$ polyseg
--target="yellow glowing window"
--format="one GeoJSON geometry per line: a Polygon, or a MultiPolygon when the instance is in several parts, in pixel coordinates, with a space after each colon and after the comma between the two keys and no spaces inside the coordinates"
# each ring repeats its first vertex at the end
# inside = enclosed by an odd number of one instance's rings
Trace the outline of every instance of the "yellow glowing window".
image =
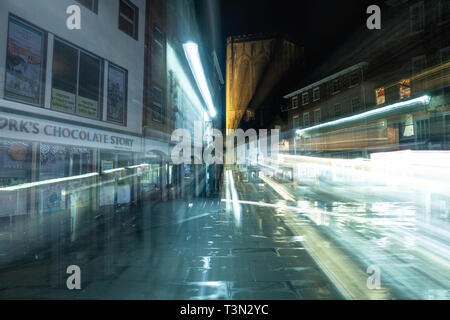
{"type": "Polygon", "coordinates": [[[385,91],[384,87],[376,90],[376,95],[377,105],[380,105],[385,103],[386,102],[385,91]]]}
{"type": "Polygon", "coordinates": [[[411,82],[408,78],[408,80],[404,80],[400,82],[400,99],[403,99],[411,97],[411,82]]]}

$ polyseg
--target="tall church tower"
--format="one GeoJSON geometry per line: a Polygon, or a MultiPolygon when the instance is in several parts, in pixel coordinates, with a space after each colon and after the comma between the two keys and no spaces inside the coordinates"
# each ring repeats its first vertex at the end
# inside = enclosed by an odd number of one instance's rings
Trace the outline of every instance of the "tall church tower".
{"type": "Polygon", "coordinates": [[[280,81],[283,76],[294,64],[303,58],[303,48],[301,48],[294,42],[284,37],[271,34],[272,35],[249,35],[230,37],[227,38],[226,87],[226,129],[237,129],[242,119],[245,117],[251,118],[254,110],[258,108],[258,103],[262,103],[265,98],[269,95],[272,88],[280,81]]]}

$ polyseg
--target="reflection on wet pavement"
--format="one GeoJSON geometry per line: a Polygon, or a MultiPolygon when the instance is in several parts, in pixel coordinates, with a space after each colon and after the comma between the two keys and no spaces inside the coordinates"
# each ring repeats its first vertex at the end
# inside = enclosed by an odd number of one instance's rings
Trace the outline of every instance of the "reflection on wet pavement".
{"type": "Polygon", "coordinates": [[[418,223],[424,219],[414,203],[388,202],[347,202],[317,194],[312,198],[302,190],[286,186],[273,188],[275,181],[258,192],[253,184],[235,181],[230,171],[224,184],[223,197],[195,200],[190,202],[175,200],[157,204],[146,203],[143,207],[119,213],[107,213],[87,220],[83,230],[76,237],[64,231],[64,220],[61,216],[51,225],[40,225],[46,237],[34,238],[36,245],[24,244],[24,254],[14,257],[10,254],[1,257],[0,298],[54,299],[343,299],[447,298],[449,282],[448,246],[439,243],[440,238],[431,225],[418,223]],[[70,265],[80,265],[82,272],[82,291],[70,291],[65,288],[66,268],[70,265]],[[372,264],[382,269],[382,289],[369,291],[366,284],[368,276],[366,270],[372,264]],[[298,201],[280,200],[280,193],[291,193],[298,201]]]}

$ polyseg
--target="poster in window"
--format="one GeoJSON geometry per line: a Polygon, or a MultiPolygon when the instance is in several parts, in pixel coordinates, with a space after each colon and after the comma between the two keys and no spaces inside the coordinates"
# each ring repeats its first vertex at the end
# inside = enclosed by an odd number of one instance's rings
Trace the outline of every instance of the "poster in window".
{"type": "Polygon", "coordinates": [[[117,197],[117,203],[120,204],[127,204],[129,203],[131,199],[131,195],[130,192],[131,190],[130,185],[120,185],[118,186],[117,197]]]}
{"type": "Polygon", "coordinates": [[[57,185],[53,186],[46,187],[41,189],[41,212],[47,213],[52,212],[60,211],[65,209],[65,197],[62,191],[62,185],[57,185]]]}
{"type": "Polygon", "coordinates": [[[79,115],[91,118],[97,118],[98,116],[98,102],[81,96],[79,96],[78,99],[78,113],[79,115]]]}
{"type": "Polygon", "coordinates": [[[108,83],[108,96],[107,113],[107,117],[108,121],[124,124],[125,123],[126,101],[126,73],[125,71],[114,66],[110,64],[109,68],[108,83]]]}
{"type": "Polygon", "coordinates": [[[84,190],[80,189],[71,193],[70,201],[72,209],[73,208],[85,208],[89,206],[90,200],[90,196],[89,189],[84,190]]]}
{"type": "Polygon", "coordinates": [[[65,112],[73,113],[75,110],[75,102],[76,98],[75,94],[54,88],[52,88],[52,107],[53,109],[65,112]]]}
{"type": "Polygon", "coordinates": [[[60,178],[65,177],[66,162],[68,161],[68,157],[66,148],[62,146],[51,145],[41,144],[40,149],[40,179],[41,181],[49,179],[60,178]]]}
{"type": "Polygon", "coordinates": [[[0,173],[0,186],[10,186],[23,184],[29,181],[31,169],[31,144],[23,142],[13,141],[7,141],[0,142],[0,167],[2,170],[0,173]]]}
{"type": "Polygon", "coordinates": [[[8,43],[6,65],[5,94],[8,97],[35,104],[41,104],[41,90],[42,68],[43,46],[44,33],[14,18],[10,17],[9,22],[8,43]]]}
{"type": "Polygon", "coordinates": [[[112,185],[108,185],[106,186],[102,186],[100,189],[99,201],[99,205],[102,206],[114,205],[115,191],[115,187],[112,185]]]}
{"type": "Polygon", "coordinates": [[[114,168],[114,163],[115,162],[111,161],[102,160],[101,163],[102,168],[102,172],[109,170],[115,169],[114,168]]]}

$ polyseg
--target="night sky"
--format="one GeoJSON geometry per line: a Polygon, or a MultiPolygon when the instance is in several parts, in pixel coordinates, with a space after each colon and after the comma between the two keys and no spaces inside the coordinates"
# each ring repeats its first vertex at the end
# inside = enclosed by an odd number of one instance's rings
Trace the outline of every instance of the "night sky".
{"type": "Polygon", "coordinates": [[[295,38],[305,45],[305,49],[308,65],[314,65],[329,56],[330,52],[339,47],[343,42],[350,41],[354,32],[370,32],[365,27],[367,17],[366,10],[369,5],[376,4],[381,5],[383,1],[365,0],[330,0],[326,1],[320,0],[221,0],[221,18],[222,38],[225,42],[227,36],[263,32],[281,32],[286,33],[295,38]]]}
{"type": "Polygon", "coordinates": [[[365,27],[367,18],[366,9],[370,4],[379,4],[383,11],[383,0],[195,0],[198,10],[200,21],[200,28],[206,30],[209,35],[213,34],[211,41],[215,43],[220,58],[225,66],[226,36],[255,33],[272,32],[280,32],[285,33],[295,38],[305,46],[305,50],[308,68],[312,68],[326,60],[330,55],[343,44],[351,44],[354,33],[371,32],[365,27]]]}

